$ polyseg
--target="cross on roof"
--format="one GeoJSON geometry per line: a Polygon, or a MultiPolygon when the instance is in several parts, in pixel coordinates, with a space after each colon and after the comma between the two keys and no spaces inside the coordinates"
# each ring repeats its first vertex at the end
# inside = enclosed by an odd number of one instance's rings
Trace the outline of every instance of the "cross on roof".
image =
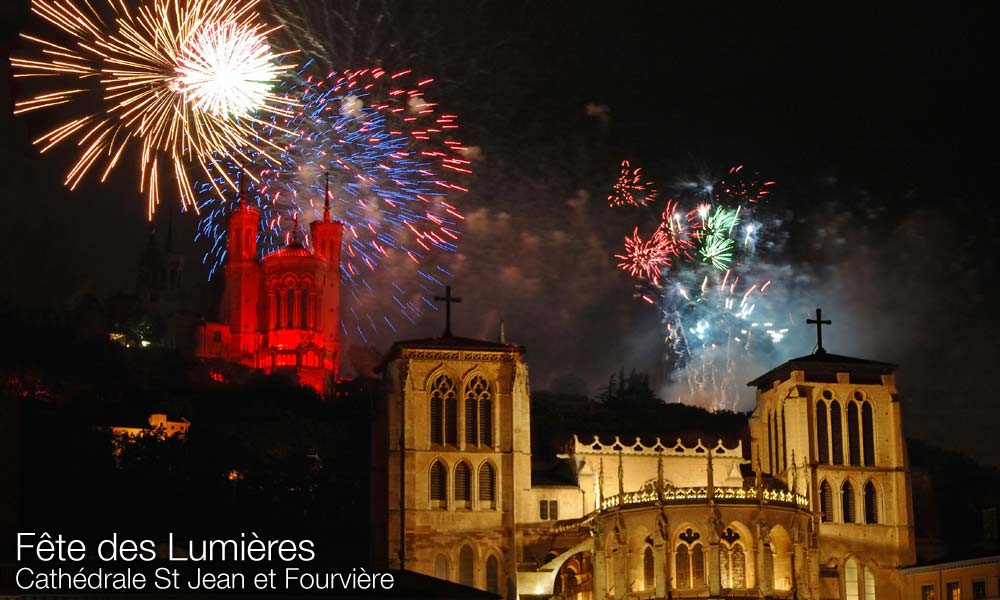
{"type": "Polygon", "coordinates": [[[450,325],[451,325],[451,303],[460,303],[463,298],[451,296],[451,286],[446,286],[445,296],[435,296],[434,300],[438,302],[444,302],[446,311],[446,324],[444,332],[444,337],[452,337],[450,325]]]}
{"type": "Polygon", "coordinates": [[[817,349],[816,353],[819,354],[825,353],[822,342],[822,325],[828,325],[833,322],[830,320],[823,320],[821,314],[821,308],[816,308],[816,319],[807,319],[807,324],[815,324],[817,332],[817,349]]]}

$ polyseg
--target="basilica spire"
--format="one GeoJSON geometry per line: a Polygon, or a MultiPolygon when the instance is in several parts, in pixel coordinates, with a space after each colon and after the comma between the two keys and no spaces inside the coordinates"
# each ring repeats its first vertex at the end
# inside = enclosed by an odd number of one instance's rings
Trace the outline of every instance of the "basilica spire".
{"type": "Polygon", "coordinates": [[[323,218],[324,222],[330,222],[330,206],[329,177],[329,173],[330,172],[326,171],[325,176],[325,182],[324,205],[324,211],[323,218]]]}

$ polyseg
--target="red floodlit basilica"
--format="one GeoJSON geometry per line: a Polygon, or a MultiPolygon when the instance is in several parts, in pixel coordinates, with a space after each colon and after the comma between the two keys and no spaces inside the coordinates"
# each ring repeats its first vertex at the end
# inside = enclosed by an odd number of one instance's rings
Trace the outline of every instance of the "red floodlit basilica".
{"type": "Polygon", "coordinates": [[[322,393],[329,392],[339,365],[339,265],[343,224],[330,218],[329,189],[327,188],[323,220],[310,223],[311,249],[304,243],[296,223],[285,247],[257,260],[257,242],[259,219],[258,210],[244,202],[231,215],[228,225],[228,244],[224,276],[224,290],[220,311],[220,323],[208,322],[201,326],[196,353],[203,358],[218,358],[268,372],[284,372],[294,375],[302,385],[307,385],[322,393]]]}

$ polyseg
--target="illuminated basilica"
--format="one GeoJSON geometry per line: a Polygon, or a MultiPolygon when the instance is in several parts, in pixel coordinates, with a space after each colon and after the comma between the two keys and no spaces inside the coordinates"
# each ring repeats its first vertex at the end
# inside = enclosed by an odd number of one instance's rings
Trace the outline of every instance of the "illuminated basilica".
{"type": "Polygon", "coordinates": [[[285,372],[294,376],[296,380],[323,393],[331,391],[339,360],[339,329],[340,255],[343,224],[330,218],[329,190],[327,190],[323,219],[310,223],[311,250],[295,222],[286,247],[258,259],[257,243],[259,223],[259,211],[246,203],[240,203],[228,221],[228,240],[220,321],[203,323],[198,332],[196,354],[203,358],[218,358],[268,372],[285,372]]]}

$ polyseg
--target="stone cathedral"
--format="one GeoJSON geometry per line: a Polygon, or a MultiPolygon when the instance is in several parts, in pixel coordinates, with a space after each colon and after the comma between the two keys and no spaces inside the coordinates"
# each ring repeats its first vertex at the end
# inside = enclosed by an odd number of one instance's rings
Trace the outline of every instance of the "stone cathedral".
{"type": "Polygon", "coordinates": [[[759,597],[843,600],[894,600],[904,597],[901,568],[916,562],[909,477],[893,365],[826,353],[820,340],[817,353],[787,361],[749,383],[756,392],[756,407],[750,419],[750,437],[733,447],[706,438],[692,445],[669,439],[600,439],[579,431],[569,452],[560,456],[575,478],[575,484],[543,485],[532,482],[530,436],[530,389],[524,348],[510,344],[445,335],[396,343],[382,365],[388,392],[376,407],[373,421],[372,520],[375,565],[407,569],[515,598],[606,599],[759,597]]]}

